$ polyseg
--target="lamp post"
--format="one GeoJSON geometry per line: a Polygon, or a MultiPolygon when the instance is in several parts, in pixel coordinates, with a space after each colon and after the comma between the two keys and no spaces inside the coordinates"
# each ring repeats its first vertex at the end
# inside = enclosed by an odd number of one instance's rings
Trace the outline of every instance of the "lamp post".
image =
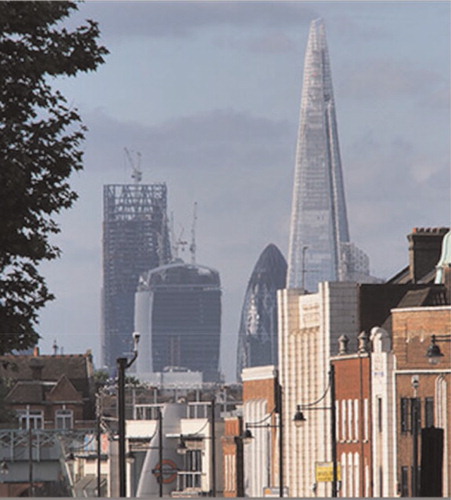
{"type": "Polygon", "coordinates": [[[280,385],[278,388],[277,401],[277,405],[267,417],[260,422],[250,423],[246,423],[246,428],[241,438],[244,444],[249,444],[253,438],[250,428],[277,428],[279,432],[278,446],[279,458],[279,497],[284,498],[284,486],[283,465],[284,467],[283,458],[283,433],[282,410],[282,391],[280,385]],[[278,425],[273,425],[269,423],[262,423],[271,417],[274,413],[276,409],[278,409],[279,415],[278,425]]]}
{"type": "Polygon", "coordinates": [[[125,370],[133,364],[138,355],[138,348],[137,350],[140,334],[134,331],[133,335],[134,345],[133,356],[131,360],[125,357],[117,358],[118,380],[118,423],[119,469],[119,497],[126,497],[126,463],[125,440],[125,370]]]}
{"type": "Polygon", "coordinates": [[[303,414],[303,411],[329,410],[331,413],[331,423],[330,427],[331,441],[331,449],[333,473],[332,480],[332,497],[337,497],[338,491],[337,485],[338,485],[337,447],[336,432],[336,406],[335,383],[335,367],[331,362],[329,373],[329,384],[322,396],[315,402],[303,405],[297,405],[297,410],[293,418],[294,423],[299,428],[306,419],[303,414]],[[330,407],[316,407],[317,404],[323,400],[330,389],[330,407]]]}
{"type": "Polygon", "coordinates": [[[432,365],[437,365],[445,355],[441,351],[440,347],[437,342],[451,342],[451,335],[432,335],[431,339],[431,343],[427,349],[426,356],[429,360],[432,365]]]}

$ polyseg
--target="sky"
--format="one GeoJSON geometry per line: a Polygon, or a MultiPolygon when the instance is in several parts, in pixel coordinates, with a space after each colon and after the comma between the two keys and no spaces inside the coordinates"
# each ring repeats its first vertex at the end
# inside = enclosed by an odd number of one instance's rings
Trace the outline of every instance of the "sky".
{"type": "MultiPolygon", "coordinates": [[[[124,149],[130,150],[133,159],[140,152],[144,183],[163,182],[167,183],[169,212],[174,217],[174,236],[190,239],[194,206],[197,202],[196,242],[198,263],[217,269],[221,276],[223,298],[221,368],[229,382],[234,380],[237,336],[244,293],[253,268],[264,248],[272,242],[287,256],[289,226],[304,57],[310,21],[322,16],[325,21],[331,66],[351,240],[369,255],[372,275],[388,279],[408,264],[408,235],[414,227],[450,226],[450,3],[429,1],[374,2],[226,1],[86,1],[64,24],[74,27],[91,18],[99,23],[102,43],[110,50],[105,63],[95,72],[52,82],[80,113],[89,130],[84,144],[85,168],[70,179],[80,198],[73,207],[57,218],[62,231],[52,241],[63,249],[61,258],[40,266],[56,299],[40,313],[41,353],[51,353],[54,340],[65,354],[93,351],[96,367],[100,369],[100,292],[102,281],[102,188],[104,184],[131,183],[132,168],[124,149]]],[[[189,262],[190,254],[180,254],[189,262]]]]}

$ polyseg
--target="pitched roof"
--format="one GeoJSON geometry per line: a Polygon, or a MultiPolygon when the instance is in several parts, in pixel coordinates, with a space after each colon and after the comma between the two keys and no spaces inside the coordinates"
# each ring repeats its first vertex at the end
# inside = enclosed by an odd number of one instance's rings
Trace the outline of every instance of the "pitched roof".
{"type": "Polygon", "coordinates": [[[80,391],[84,397],[88,397],[91,392],[91,384],[94,371],[91,352],[85,354],[67,355],[8,355],[0,356],[0,377],[5,378],[9,378],[18,381],[31,381],[36,380],[37,369],[40,372],[39,379],[44,382],[56,382],[64,375],[69,379],[77,391],[80,391]]]}

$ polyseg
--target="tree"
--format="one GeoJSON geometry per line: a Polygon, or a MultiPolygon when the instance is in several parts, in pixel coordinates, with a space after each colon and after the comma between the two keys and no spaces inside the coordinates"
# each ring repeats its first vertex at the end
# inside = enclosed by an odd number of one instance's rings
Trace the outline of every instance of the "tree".
{"type": "Polygon", "coordinates": [[[46,303],[54,298],[38,268],[40,262],[57,258],[61,250],[50,243],[50,237],[61,230],[53,217],[62,210],[72,206],[77,197],[68,182],[71,173],[83,169],[81,146],[86,130],[76,109],[69,106],[62,94],[50,85],[57,76],[73,76],[80,72],[94,71],[103,61],[108,49],[98,44],[99,31],[97,23],[87,19],[85,24],[71,31],[60,23],[78,8],[76,2],[58,1],[0,1],[0,268],[0,354],[33,346],[38,340],[38,312],[46,303]]]}

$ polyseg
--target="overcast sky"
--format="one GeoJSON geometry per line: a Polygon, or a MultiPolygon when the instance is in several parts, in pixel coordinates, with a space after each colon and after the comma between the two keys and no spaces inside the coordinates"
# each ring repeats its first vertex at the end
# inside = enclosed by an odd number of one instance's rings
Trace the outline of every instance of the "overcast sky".
{"type": "Polygon", "coordinates": [[[294,2],[213,2],[87,1],[67,23],[71,25],[89,17],[99,22],[103,42],[111,52],[104,65],[95,73],[55,82],[73,106],[78,108],[89,130],[85,144],[85,169],[71,180],[80,197],[74,208],[59,217],[62,232],[55,240],[63,250],[62,258],[41,266],[56,299],[41,314],[41,352],[50,353],[54,340],[68,353],[94,351],[96,366],[100,368],[100,291],[102,279],[102,185],[133,182],[123,147],[141,154],[145,183],[167,182],[169,211],[174,214],[176,236],[190,237],[194,201],[198,204],[197,237],[197,261],[220,271],[223,291],[222,368],[228,380],[234,379],[237,335],[240,313],[246,285],[257,259],[267,244],[275,243],[286,257],[304,56],[310,22],[319,16],[325,20],[334,88],[351,240],[369,255],[372,275],[388,279],[408,263],[407,235],[413,227],[450,225],[450,6],[449,2],[294,2]]]}

